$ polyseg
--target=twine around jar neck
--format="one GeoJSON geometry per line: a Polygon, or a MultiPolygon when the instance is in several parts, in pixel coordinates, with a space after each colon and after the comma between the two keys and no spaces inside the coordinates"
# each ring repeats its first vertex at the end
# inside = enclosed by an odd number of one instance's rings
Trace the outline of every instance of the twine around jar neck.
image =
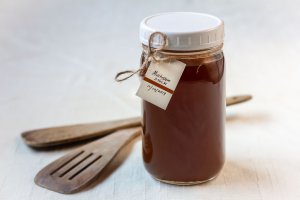
{"type": "Polygon", "coordinates": [[[134,75],[138,73],[142,74],[147,70],[149,62],[152,61],[160,61],[169,59],[167,58],[161,58],[157,59],[156,54],[160,53],[163,49],[167,46],[168,40],[167,36],[164,33],[160,32],[153,32],[150,36],[149,35],[148,44],[146,52],[146,56],[138,70],[132,71],[134,70],[128,70],[122,71],[116,74],[115,79],[118,83],[119,82],[126,80],[134,75]],[[156,36],[161,36],[162,40],[162,44],[156,48],[154,48],[152,47],[153,41],[156,36]],[[121,78],[119,77],[126,75],[125,77],[121,78]]]}
{"type": "MultiPolygon", "coordinates": [[[[141,62],[139,69],[135,70],[128,70],[122,71],[117,73],[115,77],[115,81],[120,82],[121,82],[128,79],[134,75],[138,73],[142,76],[146,73],[148,67],[150,62],[153,61],[157,62],[162,61],[166,61],[176,59],[180,56],[180,59],[191,59],[191,57],[195,59],[195,57],[204,58],[208,58],[212,56],[212,54],[216,54],[221,51],[222,51],[223,44],[207,49],[180,52],[176,51],[170,51],[165,49],[165,48],[168,44],[168,40],[167,35],[161,32],[153,32],[149,37],[148,41],[148,45],[143,45],[143,48],[145,53],[145,57],[141,62]],[[155,36],[160,36],[162,39],[162,44],[156,48],[152,47],[154,39],[155,36]],[[123,78],[121,77],[124,76],[123,78]]],[[[199,69],[199,68],[203,65],[199,65],[196,72],[197,74],[199,69]]]]}

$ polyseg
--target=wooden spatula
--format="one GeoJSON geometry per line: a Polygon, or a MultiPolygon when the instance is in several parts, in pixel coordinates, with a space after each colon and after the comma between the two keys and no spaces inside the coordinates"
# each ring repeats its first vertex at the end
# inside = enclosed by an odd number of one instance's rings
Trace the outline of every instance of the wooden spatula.
{"type": "MultiPolygon", "coordinates": [[[[103,122],[84,124],[73,125],[34,130],[22,133],[22,136],[27,145],[37,148],[55,146],[84,140],[91,139],[103,136],[112,132],[119,129],[131,127],[136,127],[141,125],[141,117],[134,117],[136,118],[131,118],[120,120],[103,122]]],[[[229,106],[244,102],[249,100],[252,98],[251,95],[240,95],[226,98],[226,105],[229,106]]]]}
{"type": "Polygon", "coordinates": [[[97,140],[89,144],[79,148],[68,154],[51,163],[40,171],[35,178],[35,183],[40,186],[59,193],[68,194],[78,191],[92,181],[112,159],[123,146],[141,133],[141,128],[128,128],[126,129],[119,130],[114,133],[103,138],[97,140]]]}
{"type": "Polygon", "coordinates": [[[132,127],[136,127],[141,125],[141,117],[135,117],[133,118],[124,119],[120,120],[110,121],[94,123],[81,124],[64,126],[33,130],[22,133],[22,137],[27,145],[34,147],[48,147],[75,142],[103,136],[119,129],[132,127]]]}

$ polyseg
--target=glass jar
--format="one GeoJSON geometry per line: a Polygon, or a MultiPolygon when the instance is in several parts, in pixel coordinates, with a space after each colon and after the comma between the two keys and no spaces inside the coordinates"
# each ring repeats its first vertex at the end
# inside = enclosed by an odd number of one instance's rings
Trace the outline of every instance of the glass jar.
{"type": "MultiPolygon", "coordinates": [[[[165,13],[154,15],[144,19],[141,24],[141,40],[143,44],[143,50],[141,62],[143,63],[148,54],[147,37],[155,31],[159,31],[165,34],[167,38],[167,45],[158,53],[161,58],[170,57],[187,64],[166,110],[160,108],[146,101],[142,101],[143,119],[143,134],[142,138],[143,144],[143,158],[145,167],[150,174],[156,179],[163,182],[180,185],[188,185],[201,183],[213,179],[221,170],[225,160],[224,137],[225,113],[225,73],[224,58],[222,50],[223,42],[223,22],[219,19],[211,15],[196,13],[177,12],[175,13],[165,13]]],[[[158,47],[161,42],[161,37],[151,43],[153,49],[158,47]]]]}

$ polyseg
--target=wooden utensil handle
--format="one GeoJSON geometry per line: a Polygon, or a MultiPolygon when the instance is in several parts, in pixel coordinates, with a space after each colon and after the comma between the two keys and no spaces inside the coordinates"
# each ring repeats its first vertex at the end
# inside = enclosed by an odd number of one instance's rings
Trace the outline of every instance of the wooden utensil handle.
{"type": "MultiPolygon", "coordinates": [[[[69,143],[100,137],[115,131],[119,129],[133,127],[141,125],[141,117],[136,117],[120,120],[110,121],[97,123],[93,123],[73,125],[67,126],[55,127],[24,132],[22,136],[24,140],[29,146],[38,147],[47,147],[59,145],[69,143]]],[[[242,95],[236,96],[226,98],[226,105],[229,106],[247,101],[253,98],[249,95],[242,95]]]]}
{"type": "Polygon", "coordinates": [[[229,106],[245,102],[252,99],[252,96],[250,95],[237,95],[239,96],[235,96],[227,97],[226,100],[226,106],[229,106]]]}
{"type": "Polygon", "coordinates": [[[93,149],[93,148],[101,150],[103,152],[107,150],[110,151],[110,149],[113,149],[113,147],[118,148],[120,148],[125,145],[133,139],[141,135],[142,131],[141,127],[134,127],[130,128],[126,128],[118,130],[114,132],[108,136],[102,138],[98,140],[92,142],[88,144],[89,148],[93,149]]]}

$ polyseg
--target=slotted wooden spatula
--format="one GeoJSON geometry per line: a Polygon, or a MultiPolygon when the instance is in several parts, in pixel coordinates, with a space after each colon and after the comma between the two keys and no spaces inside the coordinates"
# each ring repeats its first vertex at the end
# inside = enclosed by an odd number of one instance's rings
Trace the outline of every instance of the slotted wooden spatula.
{"type": "Polygon", "coordinates": [[[141,134],[141,128],[128,128],[126,129],[119,130],[114,133],[103,138],[97,140],[89,144],[79,148],[68,154],[51,163],[44,168],[36,175],[35,179],[35,183],[40,186],[59,193],[68,194],[77,192],[93,180],[112,159],[123,146],[131,140],[141,134]]]}

